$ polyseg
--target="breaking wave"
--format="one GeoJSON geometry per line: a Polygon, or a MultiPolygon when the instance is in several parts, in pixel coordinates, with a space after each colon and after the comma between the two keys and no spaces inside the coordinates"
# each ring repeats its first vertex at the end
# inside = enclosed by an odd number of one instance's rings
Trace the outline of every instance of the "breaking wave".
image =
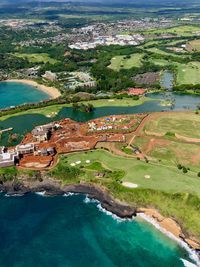
{"type": "Polygon", "coordinates": [[[187,261],[183,259],[181,259],[185,266],[188,267],[200,267],[200,260],[196,252],[189,247],[184,241],[174,236],[174,235],[163,228],[153,219],[149,216],[148,216],[143,213],[140,213],[137,215],[146,221],[150,223],[157,229],[163,233],[167,236],[175,241],[183,248],[188,252],[189,256],[195,263],[196,264],[187,261]]]}

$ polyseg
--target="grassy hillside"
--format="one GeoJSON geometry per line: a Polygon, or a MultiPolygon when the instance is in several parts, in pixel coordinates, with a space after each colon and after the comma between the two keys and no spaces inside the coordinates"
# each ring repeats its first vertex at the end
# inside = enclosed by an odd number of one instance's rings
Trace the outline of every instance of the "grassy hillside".
{"type": "Polygon", "coordinates": [[[111,59],[111,63],[108,67],[114,70],[119,71],[121,69],[129,69],[133,67],[135,67],[140,68],[138,67],[142,66],[142,62],[141,62],[144,55],[145,54],[141,54],[137,53],[136,54],[132,54],[129,58],[129,56],[116,56],[111,59]]]}

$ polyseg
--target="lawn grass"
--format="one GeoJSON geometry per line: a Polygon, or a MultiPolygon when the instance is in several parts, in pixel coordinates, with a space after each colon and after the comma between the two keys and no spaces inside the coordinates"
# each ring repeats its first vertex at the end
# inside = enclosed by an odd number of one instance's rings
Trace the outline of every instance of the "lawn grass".
{"type": "Polygon", "coordinates": [[[127,56],[116,56],[111,59],[111,65],[110,63],[109,68],[114,69],[112,70],[119,71],[121,69],[129,69],[133,67],[137,67],[138,68],[142,66],[142,61],[144,54],[143,54],[135,53],[137,54],[132,54],[130,58],[127,58],[127,56]]]}
{"type": "Polygon", "coordinates": [[[156,144],[150,152],[149,155],[162,161],[162,163],[165,163],[169,165],[172,164],[176,167],[177,163],[182,164],[180,165],[188,167],[192,170],[197,172],[200,171],[200,156],[198,158],[198,155],[200,155],[200,152],[199,144],[193,144],[181,142],[170,140],[166,146],[156,144]]]}
{"type": "Polygon", "coordinates": [[[158,48],[155,47],[147,49],[147,51],[155,53],[160,55],[169,56],[179,57],[183,58],[183,55],[182,55],[175,53],[171,52],[167,52],[158,48]]]}
{"type": "MultiPolygon", "coordinates": [[[[154,99],[146,97],[142,97],[138,100],[135,100],[131,98],[117,99],[105,99],[86,101],[85,101],[80,102],[86,104],[90,103],[96,108],[109,106],[110,107],[118,107],[135,106],[140,105],[148,101],[153,101],[154,99]]],[[[72,107],[72,104],[62,104],[60,105],[53,105],[41,108],[29,109],[31,110],[15,113],[16,114],[7,115],[0,117],[0,121],[3,121],[12,117],[24,115],[29,114],[40,114],[45,116],[52,115],[54,112],[54,116],[56,116],[55,114],[60,112],[62,109],[63,108],[68,107],[72,107]]]]}
{"type": "Polygon", "coordinates": [[[145,125],[145,129],[148,131],[164,134],[168,133],[166,132],[171,132],[176,133],[183,136],[193,138],[200,138],[200,117],[199,115],[194,113],[195,112],[176,112],[172,113],[163,113],[162,115],[154,117],[154,113],[150,118],[151,118],[145,125]]]}
{"type": "Polygon", "coordinates": [[[58,61],[57,60],[52,58],[46,53],[41,53],[29,54],[15,53],[14,55],[20,58],[24,58],[29,60],[29,62],[34,63],[45,63],[56,64],[58,61]]]}
{"type": "Polygon", "coordinates": [[[190,46],[192,50],[196,52],[200,52],[200,40],[192,40],[194,41],[190,41],[188,45],[189,45],[189,48],[190,46]]]}
{"type": "Polygon", "coordinates": [[[72,163],[80,160],[83,164],[86,160],[90,160],[92,164],[92,162],[100,162],[107,167],[112,170],[119,170],[124,171],[125,174],[123,180],[124,181],[130,182],[138,184],[140,188],[157,190],[162,191],[168,193],[191,193],[200,196],[200,180],[195,173],[189,172],[187,174],[183,174],[183,172],[176,167],[170,167],[159,164],[147,163],[131,158],[126,158],[119,156],[114,155],[102,150],[96,150],[85,153],[80,153],[72,154],[67,156],[67,162],[72,163]],[[149,175],[152,177],[149,179],[145,179],[145,175],[149,175]]]}
{"type": "MultiPolygon", "coordinates": [[[[175,67],[176,77],[176,85],[191,84],[195,85],[196,84],[200,84],[200,62],[192,61],[186,64],[177,63],[177,62],[160,58],[160,59],[152,57],[150,60],[153,64],[164,67],[168,66],[172,66],[175,67]]],[[[181,56],[182,58],[182,55],[178,55],[181,56]]]]}
{"type": "Polygon", "coordinates": [[[151,57],[150,62],[156,65],[164,67],[167,66],[171,65],[173,63],[169,60],[164,59],[160,58],[157,58],[151,57]]]}
{"type": "MultiPolygon", "coordinates": [[[[121,170],[124,175],[123,181],[136,183],[140,186],[134,189],[130,189],[123,186],[120,182],[120,180],[103,178],[98,178],[94,179],[90,175],[87,178],[85,175],[78,181],[91,182],[106,187],[115,198],[137,207],[144,207],[155,208],[159,210],[163,216],[174,218],[182,227],[185,233],[195,236],[198,240],[200,237],[200,216],[199,212],[200,206],[200,178],[199,178],[191,173],[184,174],[176,168],[171,168],[160,165],[154,165],[150,163],[144,163],[144,162],[113,155],[108,152],[100,150],[96,150],[94,151],[77,153],[65,156],[68,163],[80,160],[82,161],[81,165],[84,166],[87,159],[94,163],[98,161],[107,166],[112,170],[121,170]],[[144,179],[145,174],[151,175],[151,179],[144,179]]],[[[75,182],[72,178],[71,183],[75,182]]]]}
{"type": "Polygon", "coordinates": [[[183,36],[183,37],[192,36],[194,35],[194,32],[196,32],[200,30],[200,27],[196,26],[188,25],[181,25],[179,26],[168,28],[152,30],[144,31],[143,34],[167,34],[165,33],[173,34],[180,37],[183,36]]]}
{"type": "Polygon", "coordinates": [[[176,81],[177,85],[188,84],[200,84],[200,62],[190,62],[187,64],[177,64],[177,77],[176,81]]]}

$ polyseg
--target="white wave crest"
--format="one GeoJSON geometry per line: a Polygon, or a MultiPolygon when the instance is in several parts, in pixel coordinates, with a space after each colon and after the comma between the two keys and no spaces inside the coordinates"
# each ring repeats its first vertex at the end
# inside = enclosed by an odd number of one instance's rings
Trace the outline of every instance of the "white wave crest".
{"type": "Polygon", "coordinates": [[[88,195],[86,195],[84,201],[83,199],[84,203],[88,204],[86,203],[99,203],[97,200],[92,198],[88,197],[88,195]]]}
{"type": "Polygon", "coordinates": [[[44,196],[42,197],[46,196],[46,191],[41,191],[40,192],[36,192],[34,193],[40,196],[44,196]]]}
{"type": "Polygon", "coordinates": [[[181,259],[181,260],[183,263],[185,267],[196,267],[198,266],[184,259],[181,259]]]}
{"type": "MultiPolygon", "coordinates": [[[[200,267],[200,260],[196,252],[188,246],[189,245],[182,240],[178,238],[171,233],[166,230],[159,225],[158,222],[149,216],[143,213],[139,213],[137,216],[141,217],[144,220],[150,223],[157,229],[161,232],[165,234],[167,236],[175,241],[183,248],[188,252],[189,256],[196,264],[196,265],[192,263],[189,262],[184,260],[185,261],[184,264],[186,264],[187,262],[188,265],[184,265],[187,267],[200,267]],[[191,264],[193,265],[189,265],[189,264],[189,263],[191,264]]],[[[182,260],[183,262],[183,259],[181,259],[182,260]]]]}
{"type": "Polygon", "coordinates": [[[69,192],[67,193],[66,193],[62,196],[64,197],[68,197],[76,195],[78,195],[78,193],[75,193],[69,192]]]}
{"type": "Polygon", "coordinates": [[[5,197],[19,197],[24,196],[24,194],[5,194],[5,197]]]}
{"type": "Polygon", "coordinates": [[[110,216],[115,220],[120,223],[121,222],[132,221],[133,219],[134,218],[130,219],[126,218],[121,218],[115,214],[109,211],[102,207],[101,203],[99,201],[97,207],[101,212],[102,212],[109,216],[110,216]]]}

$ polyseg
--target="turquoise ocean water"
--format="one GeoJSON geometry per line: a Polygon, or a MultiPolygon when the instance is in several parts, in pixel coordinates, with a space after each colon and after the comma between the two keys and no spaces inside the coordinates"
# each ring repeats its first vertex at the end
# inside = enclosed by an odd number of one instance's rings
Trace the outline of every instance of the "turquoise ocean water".
{"type": "Polygon", "coordinates": [[[38,102],[42,100],[49,99],[49,95],[39,90],[35,89],[35,87],[21,83],[15,82],[0,82],[0,109],[12,106],[16,106],[19,105],[26,103],[33,103],[38,102]]]}
{"type": "MultiPolygon", "coordinates": [[[[0,194],[0,267],[91,267],[175,267],[184,266],[182,259],[193,262],[190,258],[188,252],[175,242],[157,230],[150,224],[142,220],[122,221],[117,219],[101,211],[98,204],[90,201],[88,202],[84,196],[76,195],[65,197],[42,197],[38,195],[31,194],[21,197],[6,197],[0,194]]],[[[151,101],[139,106],[133,107],[108,107],[98,108],[91,114],[75,111],[71,108],[63,108],[59,113],[54,120],[70,117],[78,121],[86,121],[94,118],[112,114],[120,114],[145,112],[165,110],[171,109],[167,107],[161,107],[157,101],[151,101]]],[[[32,87],[17,83],[5,84],[7,83],[0,83],[0,108],[32,102],[36,102],[48,98],[48,96],[32,87]]],[[[20,138],[28,131],[32,130],[34,126],[52,121],[50,119],[40,114],[31,114],[10,118],[0,123],[0,128],[14,127],[14,132],[20,133],[20,138]]],[[[165,94],[154,94],[149,96],[155,98],[171,98],[175,99],[175,103],[174,110],[182,110],[195,109],[196,105],[200,103],[200,97],[185,95],[177,95],[169,92],[169,96],[165,94]]],[[[2,144],[7,142],[7,135],[3,135],[1,142],[2,144]]]]}
{"type": "Polygon", "coordinates": [[[188,252],[172,240],[157,230],[150,224],[144,221],[138,220],[120,220],[108,215],[99,208],[99,204],[93,201],[88,201],[87,197],[79,195],[52,197],[43,197],[39,195],[31,194],[21,197],[6,197],[0,194],[0,267],[7,267],[87,267],[179,267],[184,266],[182,259],[192,262],[188,255],[188,252]]]}

